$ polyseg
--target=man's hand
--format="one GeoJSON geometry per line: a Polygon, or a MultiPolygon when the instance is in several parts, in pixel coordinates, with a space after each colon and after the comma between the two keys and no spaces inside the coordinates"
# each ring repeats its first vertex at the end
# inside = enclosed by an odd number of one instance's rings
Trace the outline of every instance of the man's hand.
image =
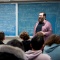
{"type": "Polygon", "coordinates": [[[45,34],[45,32],[41,31],[40,31],[44,36],[45,34]]]}

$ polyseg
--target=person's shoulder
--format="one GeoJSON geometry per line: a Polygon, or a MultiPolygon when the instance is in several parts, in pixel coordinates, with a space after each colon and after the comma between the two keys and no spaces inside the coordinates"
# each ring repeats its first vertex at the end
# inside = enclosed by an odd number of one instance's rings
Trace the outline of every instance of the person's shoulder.
{"type": "Polygon", "coordinates": [[[51,24],[48,20],[44,20],[44,23],[49,26],[51,26],[51,24]]]}
{"type": "Polygon", "coordinates": [[[47,20],[46,21],[45,19],[46,23],[52,24],[47,20]]]}
{"type": "Polygon", "coordinates": [[[60,46],[60,44],[56,44],[56,51],[59,52],[60,46]]]}
{"type": "Polygon", "coordinates": [[[37,20],[36,24],[40,23],[38,22],[37,20]]]}
{"type": "Polygon", "coordinates": [[[41,60],[51,60],[51,57],[47,54],[41,54],[40,57],[41,60]]]}

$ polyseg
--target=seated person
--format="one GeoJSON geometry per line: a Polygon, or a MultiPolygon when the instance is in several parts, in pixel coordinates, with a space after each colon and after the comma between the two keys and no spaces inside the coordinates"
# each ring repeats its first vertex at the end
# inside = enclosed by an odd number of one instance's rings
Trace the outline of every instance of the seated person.
{"type": "Polygon", "coordinates": [[[52,59],[53,60],[60,60],[60,36],[53,34],[50,36],[49,36],[44,45],[45,46],[43,52],[44,53],[46,53],[50,55],[52,59]]]}
{"type": "Polygon", "coordinates": [[[41,34],[40,33],[34,36],[34,37],[31,39],[31,45],[30,46],[31,46],[32,50],[29,50],[29,51],[25,52],[25,54],[28,60],[51,60],[51,57],[48,55],[47,54],[44,54],[42,53],[43,45],[44,44],[44,38],[42,33],[41,34]],[[40,34],[40,35],[39,35],[40,34]],[[42,35],[41,35],[42,34],[42,35]]]}
{"type": "Polygon", "coordinates": [[[23,50],[17,47],[15,47],[8,45],[0,45],[0,60],[27,60],[25,54],[23,50]]]}
{"type": "Polygon", "coordinates": [[[28,33],[24,31],[24,32],[21,33],[19,37],[23,40],[22,42],[24,46],[25,51],[31,50],[30,43],[29,37],[30,38],[28,33]]]}
{"type": "Polygon", "coordinates": [[[12,40],[7,42],[7,44],[15,47],[18,47],[25,51],[24,48],[23,44],[19,41],[16,39],[12,39],[12,40]]]}

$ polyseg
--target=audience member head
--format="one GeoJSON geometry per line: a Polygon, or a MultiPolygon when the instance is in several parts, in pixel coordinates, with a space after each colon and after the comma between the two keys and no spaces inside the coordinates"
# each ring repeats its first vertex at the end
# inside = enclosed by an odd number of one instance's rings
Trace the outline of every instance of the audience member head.
{"type": "Polygon", "coordinates": [[[5,38],[5,36],[4,32],[0,32],[0,39],[2,42],[5,38]]]}
{"type": "Polygon", "coordinates": [[[23,50],[17,47],[15,47],[8,45],[0,45],[0,60],[25,60],[26,58],[23,50]]]}
{"type": "Polygon", "coordinates": [[[38,50],[42,49],[44,42],[44,37],[42,33],[37,33],[31,40],[31,46],[33,50],[38,50]]]}
{"type": "Polygon", "coordinates": [[[24,31],[24,32],[21,33],[19,37],[24,40],[28,40],[30,38],[28,33],[24,31]]]}
{"type": "Polygon", "coordinates": [[[16,39],[14,39],[6,43],[9,45],[21,48],[23,50],[24,50],[24,46],[23,46],[22,42],[21,42],[16,39]]]}
{"type": "Polygon", "coordinates": [[[60,44],[60,36],[53,34],[49,36],[44,45],[48,45],[51,46],[53,44],[60,44]]]}

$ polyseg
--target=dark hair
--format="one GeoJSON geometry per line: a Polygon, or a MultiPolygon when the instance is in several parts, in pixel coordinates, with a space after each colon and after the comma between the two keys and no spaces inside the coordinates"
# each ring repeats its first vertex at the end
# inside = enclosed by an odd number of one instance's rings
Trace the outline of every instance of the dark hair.
{"type": "Polygon", "coordinates": [[[5,36],[4,32],[0,32],[0,40],[4,40],[5,36]]]}
{"type": "Polygon", "coordinates": [[[28,33],[24,31],[24,32],[21,33],[19,37],[24,40],[28,40],[30,38],[28,33]]]}
{"type": "Polygon", "coordinates": [[[43,35],[40,35],[38,34],[34,36],[31,40],[31,44],[33,49],[36,50],[40,50],[42,47],[44,43],[44,39],[43,35]]]}
{"type": "Polygon", "coordinates": [[[24,50],[24,46],[23,46],[22,42],[21,42],[16,39],[14,39],[6,43],[9,45],[21,48],[23,50],[24,50]]]}
{"type": "Polygon", "coordinates": [[[51,46],[53,44],[60,44],[60,36],[53,34],[49,36],[45,42],[44,45],[48,45],[51,46]]]}
{"type": "Polygon", "coordinates": [[[46,16],[46,13],[43,12],[43,16],[47,17],[46,16]]]}

